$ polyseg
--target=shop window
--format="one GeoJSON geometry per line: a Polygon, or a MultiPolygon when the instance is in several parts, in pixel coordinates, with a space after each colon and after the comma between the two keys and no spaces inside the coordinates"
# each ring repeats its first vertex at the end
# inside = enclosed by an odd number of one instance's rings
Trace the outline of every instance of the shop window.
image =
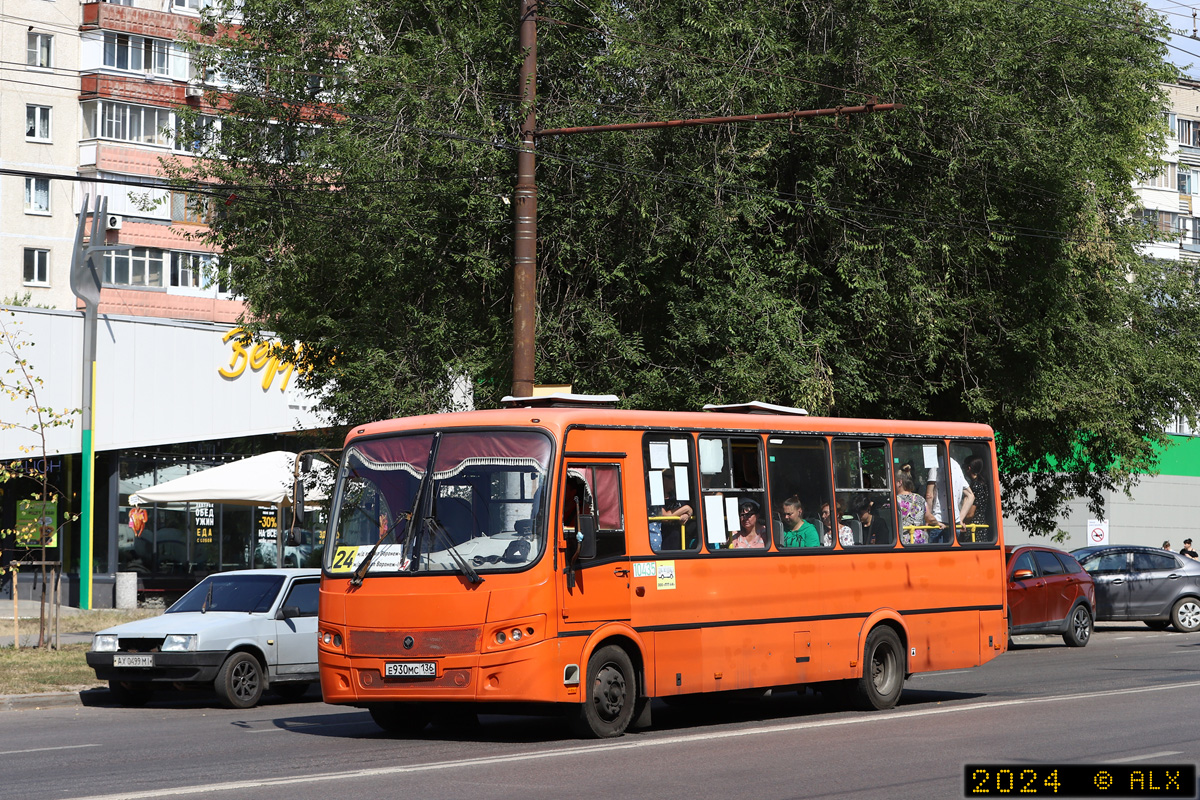
{"type": "Polygon", "coordinates": [[[836,504],[840,522],[850,528],[854,546],[882,546],[895,544],[895,521],[892,501],[891,472],[886,441],[854,439],[850,440],[835,440],[833,447],[833,462],[836,504]]]}
{"type": "Polygon", "coordinates": [[[672,551],[693,551],[699,549],[699,527],[696,517],[696,509],[699,505],[696,483],[694,445],[692,437],[687,434],[648,433],[644,438],[643,453],[646,476],[647,508],[647,524],[651,550],[655,552],[672,551]]]}
{"type": "Polygon", "coordinates": [[[702,436],[699,441],[699,459],[705,538],[710,551],[730,549],[764,550],[769,547],[772,536],[766,511],[766,496],[761,465],[762,440],[758,437],[702,436]]]}
{"type": "Polygon", "coordinates": [[[767,447],[767,458],[771,500],[771,526],[780,549],[833,547],[834,533],[832,526],[828,528],[820,514],[822,507],[831,501],[829,462],[827,441],[823,437],[769,436],[767,447]]]}

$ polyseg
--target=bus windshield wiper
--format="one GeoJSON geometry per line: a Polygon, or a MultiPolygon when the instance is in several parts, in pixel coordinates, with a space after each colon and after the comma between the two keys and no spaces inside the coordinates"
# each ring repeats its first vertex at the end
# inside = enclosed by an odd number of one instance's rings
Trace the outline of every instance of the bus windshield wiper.
{"type": "Polygon", "coordinates": [[[446,547],[446,551],[461,571],[471,583],[476,584],[482,583],[483,579],[478,573],[457,551],[451,539],[444,526],[435,517],[431,516],[425,520],[425,524],[434,532],[435,542],[440,540],[446,547]]]}
{"type": "MultiPolygon", "coordinates": [[[[419,536],[420,528],[413,530],[413,520],[417,518],[417,512],[420,507],[432,474],[441,433],[435,432],[428,456],[425,472],[422,476],[415,493],[412,505],[405,516],[404,538],[401,556],[401,565],[405,564],[411,557],[414,540],[419,536]]],[[[354,571],[350,579],[351,586],[360,586],[377,551],[387,535],[380,537],[359,566],[354,571]]]]}

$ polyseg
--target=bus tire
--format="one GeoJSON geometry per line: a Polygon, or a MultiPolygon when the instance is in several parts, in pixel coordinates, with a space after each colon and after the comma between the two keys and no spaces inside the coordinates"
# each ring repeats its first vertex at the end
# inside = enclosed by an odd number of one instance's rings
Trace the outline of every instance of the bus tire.
{"type": "Polygon", "coordinates": [[[1068,619],[1067,629],[1063,634],[1064,643],[1072,647],[1085,647],[1090,639],[1093,627],[1093,620],[1090,612],[1085,605],[1079,604],[1072,611],[1068,619]]]}
{"type": "Polygon", "coordinates": [[[403,737],[416,737],[428,726],[432,719],[432,709],[425,703],[416,703],[389,702],[372,704],[368,707],[372,720],[387,733],[403,737]]]}
{"type": "Polygon", "coordinates": [[[636,677],[631,660],[624,649],[616,645],[607,645],[596,651],[589,660],[583,702],[571,709],[570,720],[573,733],[580,738],[614,738],[623,735],[632,720],[638,695],[636,677]]]}
{"type": "Polygon", "coordinates": [[[895,631],[889,625],[878,625],[868,634],[864,648],[863,675],[854,684],[853,705],[860,710],[882,710],[894,707],[900,696],[904,681],[904,655],[900,640],[895,631]]]}

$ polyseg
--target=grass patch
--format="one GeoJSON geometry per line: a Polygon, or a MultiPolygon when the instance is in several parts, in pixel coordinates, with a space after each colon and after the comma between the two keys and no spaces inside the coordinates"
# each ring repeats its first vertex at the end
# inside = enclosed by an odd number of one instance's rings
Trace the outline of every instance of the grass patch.
{"type": "MultiPolygon", "coordinates": [[[[132,609],[128,610],[104,609],[86,611],[73,609],[69,611],[64,610],[59,620],[59,633],[70,633],[94,632],[123,623],[139,619],[157,616],[163,613],[162,609],[132,609]]],[[[36,643],[39,622],[37,616],[27,617],[22,614],[19,625],[22,642],[27,641],[31,635],[36,643]]],[[[12,635],[12,620],[0,618],[0,635],[12,635]]],[[[47,623],[49,635],[53,638],[53,621],[49,608],[47,614],[47,623]]],[[[26,604],[22,603],[22,611],[26,604]]]]}
{"type": "Polygon", "coordinates": [[[85,654],[91,646],[83,643],[66,645],[59,650],[28,648],[15,649],[11,647],[0,649],[0,695],[37,693],[76,690],[104,684],[96,680],[94,671],[86,664],[85,654]]]}

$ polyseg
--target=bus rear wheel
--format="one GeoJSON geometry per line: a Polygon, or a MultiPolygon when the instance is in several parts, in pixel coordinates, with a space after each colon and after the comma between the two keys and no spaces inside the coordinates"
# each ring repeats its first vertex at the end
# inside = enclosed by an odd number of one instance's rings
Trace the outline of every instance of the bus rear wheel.
{"type": "Polygon", "coordinates": [[[893,629],[886,625],[879,625],[868,634],[864,648],[863,675],[854,683],[853,706],[862,710],[882,710],[894,707],[900,696],[904,680],[904,655],[899,637],[893,629]]]}
{"type": "Polygon", "coordinates": [[[410,703],[390,702],[369,705],[368,709],[373,721],[381,728],[388,733],[404,737],[414,737],[421,733],[429,724],[432,718],[432,708],[425,703],[410,703]]]}
{"type": "Polygon", "coordinates": [[[612,738],[621,736],[627,729],[632,719],[637,698],[637,682],[632,663],[626,651],[617,645],[608,645],[596,651],[589,660],[583,702],[572,708],[570,719],[573,732],[581,738],[612,738]]]}

